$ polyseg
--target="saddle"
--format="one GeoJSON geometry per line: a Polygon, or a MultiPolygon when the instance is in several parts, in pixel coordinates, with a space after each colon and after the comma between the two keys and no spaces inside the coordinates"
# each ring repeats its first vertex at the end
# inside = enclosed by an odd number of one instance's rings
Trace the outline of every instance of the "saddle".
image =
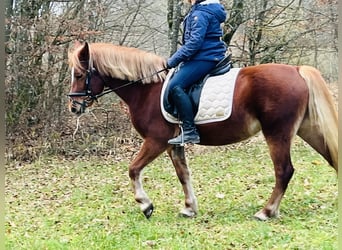
{"type": "MultiPolygon", "coordinates": [[[[189,96],[192,103],[193,111],[195,115],[198,111],[199,103],[202,90],[205,83],[208,78],[214,76],[222,75],[228,72],[229,72],[232,67],[231,56],[231,54],[229,54],[219,62],[218,63],[202,80],[197,83],[192,85],[189,89],[186,90],[186,92],[189,96]]],[[[174,117],[178,117],[178,113],[176,107],[172,104],[170,103],[168,99],[169,93],[169,89],[167,86],[163,97],[163,104],[165,111],[174,117]]]]}

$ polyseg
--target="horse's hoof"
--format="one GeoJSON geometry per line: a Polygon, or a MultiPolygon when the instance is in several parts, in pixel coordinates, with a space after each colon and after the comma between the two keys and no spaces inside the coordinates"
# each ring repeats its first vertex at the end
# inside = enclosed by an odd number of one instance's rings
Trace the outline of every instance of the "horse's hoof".
{"type": "Polygon", "coordinates": [[[263,209],[261,210],[254,215],[254,218],[261,221],[266,221],[272,218],[278,218],[279,216],[279,211],[278,211],[271,213],[271,211],[263,209]]]}
{"type": "Polygon", "coordinates": [[[194,218],[196,215],[197,214],[193,211],[191,211],[187,209],[182,209],[179,214],[180,217],[187,218],[194,218]]]}
{"type": "Polygon", "coordinates": [[[255,214],[254,213],[254,218],[260,221],[266,221],[270,218],[263,213],[264,212],[259,212],[255,214]]]}
{"type": "Polygon", "coordinates": [[[151,203],[143,212],[146,218],[149,219],[151,216],[153,212],[154,208],[153,204],[151,203]]]}

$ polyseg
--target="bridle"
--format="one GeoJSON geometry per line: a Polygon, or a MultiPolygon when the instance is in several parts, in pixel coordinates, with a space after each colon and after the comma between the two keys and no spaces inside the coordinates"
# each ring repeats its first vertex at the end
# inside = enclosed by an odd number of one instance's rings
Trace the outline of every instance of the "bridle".
{"type": "Polygon", "coordinates": [[[97,100],[97,96],[93,94],[90,84],[93,73],[97,70],[95,68],[91,68],[86,71],[85,89],[84,92],[72,92],[68,94],[68,98],[69,96],[73,104],[77,104],[81,105],[81,107],[85,109],[85,108],[89,106],[89,105],[92,101],[97,100]],[[83,102],[80,102],[73,99],[73,97],[88,97],[83,99],[83,102]]]}
{"type": "Polygon", "coordinates": [[[72,103],[72,105],[77,104],[81,106],[81,112],[84,112],[85,109],[90,106],[93,101],[97,101],[99,97],[103,97],[102,96],[133,84],[140,83],[145,79],[147,79],[153,77],[153,76],[169,69],[165,68],[164,68],[150,75],[150,76],[138,79],[139,80],[130,81],[122,85],[115,88],[109,88],[109,87],[105,89],[99,94],[95,95],[92,91],[91,84],[91,79],[94,73],[97,73],[101,79],[105,84],[105,80],[103,78],[94,67],[90,67],[86,72],[85,88],[84,92],[72,92],[67,95],[70,99],[72,103]],[[80,102],[78,101],[73,99],[73,97],[86,97],[80,102]]]}

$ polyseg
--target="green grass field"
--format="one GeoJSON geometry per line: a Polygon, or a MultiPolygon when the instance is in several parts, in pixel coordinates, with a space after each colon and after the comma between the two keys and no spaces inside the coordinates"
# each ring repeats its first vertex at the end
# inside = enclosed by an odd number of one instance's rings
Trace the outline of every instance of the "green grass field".
{"type": "Polygon", "coordinates": [[[199,213],[196,218],[190,219],[179,217],[178,212],[183,206],[184,200],[182,190],[170,161],[164,154],[145,169],[144,176],[145,189],[154,203],[155,211],[150,220],[145,219],[133,197],[127,171],[130,159],[117,162],[108,158],[92,157],[71,161],[54,158],[44,158],[31,164],[12,163],[7,165],[6,180],[6,249],[143,249],[316,249],[337,249],[337,177],[335,171],[315,152],[301,141],[296,140],[292,152],[292,156],[296,171],[280,207],[281,217],[264,222],[253,219],[253,214],[261,208],[270,196],[274,183],[273,170],[266,146],[263,142],[249,141],[229,147],[206,148],[197,146],[186,148],[190,168],[192,172],[193,184],[199,205],[199,213]]]}

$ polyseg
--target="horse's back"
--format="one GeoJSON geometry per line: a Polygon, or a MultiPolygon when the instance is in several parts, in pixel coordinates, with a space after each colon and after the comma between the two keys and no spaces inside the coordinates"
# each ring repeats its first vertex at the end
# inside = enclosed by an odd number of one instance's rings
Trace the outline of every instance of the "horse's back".
{"type": "MultiPolygon", "coordinates": [[[[252,66],[242,68],[237,79],[237,83],[236,87],[238,91],[239,87],[245,91],[253,92],[253,95],[259,95],[263,97],[274,98],[274,97],[287,98],[292,98],[291,92],[294,95],[301,95],[303,91],[306,92],[307,90],[307,86],[303,78],[298,73],[299,68],[296,66],[287,65],[283,64],[260,64],[262,65],[252,66]]],[[[240,94],[237,90],[236,95],[240,94]]]]}

